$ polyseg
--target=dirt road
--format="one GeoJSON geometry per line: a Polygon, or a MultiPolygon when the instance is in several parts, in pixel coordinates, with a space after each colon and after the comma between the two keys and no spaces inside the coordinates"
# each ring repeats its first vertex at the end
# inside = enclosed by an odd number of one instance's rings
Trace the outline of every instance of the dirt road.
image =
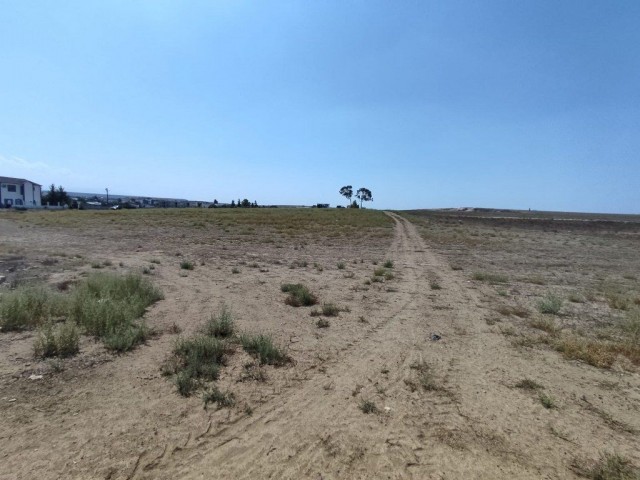
{"type": "Polygon", "coordinates": [[[402,277],[393,302],[371,313],[372,328],[319,371],[284,395],[213,435],[205,436],[170,456],[166,461],[155,461],[153,470],[138,469],[136,478],[359,478],[544,478],[570,477],[562,451],[551,441],[540,442],[540,435],[554,416],[512,387],[513,381],[536,374],[529,369],[527,360],[515,355],[500,335],[489,334],[478,293],[428,249],[410,222],[390,213],[396,223],[396,234],[389,255],[402,277]],[[374,401],[379,413],[365,415],[358,406],[362,400],[374,401]],[[427,365],[433,390],[424,390],[418,377],[427,365]],[[432,281],[441,285],[440,291],[429,288],[432,281]],[[432,333],[441,336],[441,340],[431,340],[432,333]]]}

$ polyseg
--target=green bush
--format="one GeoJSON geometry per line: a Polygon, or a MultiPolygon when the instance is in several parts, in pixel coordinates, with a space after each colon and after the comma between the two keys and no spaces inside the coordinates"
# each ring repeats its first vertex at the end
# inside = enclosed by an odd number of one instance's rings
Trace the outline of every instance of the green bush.
{"type": "Polygon", "coordinates": [[[285,302],[287,304],[295,307],[316,305],[318,301],[316,296],[312,293],[311,293],[307,287],[301,284],[283,284],[281,287],[281,291],[289,294],[285,302]]]}
{"type": "Polygon", "coordinates": [[[539,301],[538,306],[539,311],[544,314],[558,314],[562,306],[563,300],[555,294],[549,293],[539,301]]]}
{"type": "Polygon", "coordinates": [[[203,396],[204,408],[206,409],[209,403],[216,403],[219,408],[230,407],[235,405],[235,395],[231,392],[221,392],[215,385],[208,390],[204,392],[203,396]]]}
{"type": "Polygon", "coordinates": [[[192,262],[188,261],[182,261],[180,264],[181,269],[189,270],[193,270],[194,269],[194,265],[192,262]]]}
{"type": "Polygon", "coordinates": [[[224,338],[232,337],[235,332],[235,327],[231,312],[227,307],[223,305],[220,310],[217,316],[211,316],[204,328],[204,333],[209,336],[224,338]]]}
{"type": "Polygon", "coordinates": [[[20,330],[37,327],[51,319],[65,317],[67,308],[67,300],[64,294],[54,292],[44,287],[34,287],[26,286],[0,295],[0,328],[4,331],[20,330]]]}
{"type": "Polygon", "coordinates": [[[254,335],[242,334],[239,339],[242,346],[245,351],[259,360],[260,364],[278,365],[282,365],[290,361],[290,359],[283,350],[274,345],[271,337],[264,335],[254,335]]]}
{"type": "Polygon", "coordinates": [[[144,314],[147,307],[163,298],[163,294],[146,279],[139,275],[131,274],[124,276],[113,274],[97,274],[88,278],[85,282],[81,283],[71,295],[69,313],[69,318],[78,324],[84,327],[87,333],[104,340],[107,348],[118,351],[127,351],[147,338],[149,331],[143,324],[136,321],[144,314]]]}
{"type": "Polygon", "coordinates": [[[79,333],[77,327],[74,323],[68,321],[64,323],[55,325],[51,322],[45,323],[39,330],[34,343],[34,353],[36,357],[46,358],[55,356],[62,357],[68,357],[76,354],[79,350],[79,333]]]}

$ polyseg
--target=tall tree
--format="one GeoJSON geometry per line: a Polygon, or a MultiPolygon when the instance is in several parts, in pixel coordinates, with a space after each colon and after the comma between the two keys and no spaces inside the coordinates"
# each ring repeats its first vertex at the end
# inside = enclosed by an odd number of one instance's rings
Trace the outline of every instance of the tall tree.
{"type": "Polygon", "coordinates": [[[351,185],[347,185],[349,186],[344,186],[339,190],[340,195],[344,196],[346,197],[348,201],[348,206],[353,195],[353,190],[351,185]]]}
{"type": "Polygon", "coordinates": [[[362,207],[362,202],[365,201],[373,201],[372,192],[368,189],[363,187],[363,188],[358,189],[356,193],[356,198],[360,199],[360,207],[362,207]]]}

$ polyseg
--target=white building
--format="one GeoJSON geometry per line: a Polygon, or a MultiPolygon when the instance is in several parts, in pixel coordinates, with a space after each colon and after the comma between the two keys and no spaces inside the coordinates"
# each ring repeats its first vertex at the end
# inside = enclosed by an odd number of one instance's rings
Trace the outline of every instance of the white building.
{"type": "Polygon", "coordinates": [[[28,208],[41,207],[41,185],[24,179],[0,176],[0,207],[26,207],[28,208]]]}

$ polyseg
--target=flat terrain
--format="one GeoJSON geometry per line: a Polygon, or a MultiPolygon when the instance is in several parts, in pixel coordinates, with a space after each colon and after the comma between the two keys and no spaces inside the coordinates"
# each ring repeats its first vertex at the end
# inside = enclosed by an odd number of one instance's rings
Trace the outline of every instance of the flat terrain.
{"type": "Polygon", "coordinates": [[[90,336],[82,335],[79,354],[65,359],[34,357],[34,329],[0,333],[0,479],[13,479],[334,478],[594,478],[605,457],[640,465],[640,375],[638,354],[640,287],[640,224],[635,217],[599,221],[589,218],[494,218],[490,215],[422,211],[391,213],[350,210],[191,209],[89,212],[0,212],[0,296],[24,284],[42,284],[68,295],[77,283],[96,272],[139,273],[161,289],[165,298],[149,307],[143,319],[154,333],[145,343],[126,353],[114,354],[90,336]],[[204,408],[202,393],[181,397],[174,379],[161,371],[177,341],[194,335],[226,305],[241,333],[270,335],[292,360],[282,366],[260,365],[236,344],[214,384],[236,398],[232,406],[204,408]],[[320,300],[314,308],[287,306],[281,284],[304,283],[320,300]],[[326,303],[336,307],[337,316],[320,315],[326,303]]]}

